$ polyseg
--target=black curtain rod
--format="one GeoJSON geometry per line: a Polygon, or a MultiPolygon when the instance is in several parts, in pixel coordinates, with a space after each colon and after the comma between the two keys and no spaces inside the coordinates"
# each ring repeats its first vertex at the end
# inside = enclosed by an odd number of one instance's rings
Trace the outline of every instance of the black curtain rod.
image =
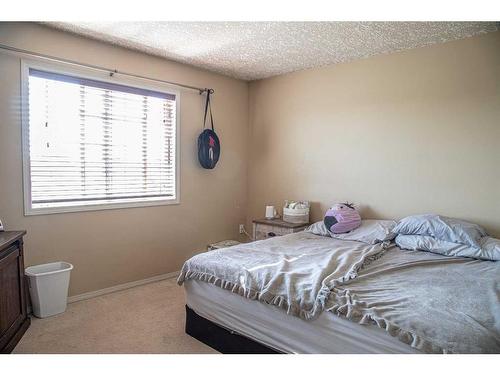
{"type": "Polygon", "coordinates": [[[30,51],[6,45],[0,44],[0,49],[10,51],[16,53],[54,61],[79,66],[81,66],[101,71],[108,72],[110,76],[114,76],[116,74],[127,76],[135,78],[140,79],[163,83],[197,91],[201,94],[210,92],[212,95],[214,92],[214,90],[210,88],[202,88],[170,81],[163,80],[120,71],[116,69],[111,69],[95,65],[80,63],[70,60],[30,51]]]}

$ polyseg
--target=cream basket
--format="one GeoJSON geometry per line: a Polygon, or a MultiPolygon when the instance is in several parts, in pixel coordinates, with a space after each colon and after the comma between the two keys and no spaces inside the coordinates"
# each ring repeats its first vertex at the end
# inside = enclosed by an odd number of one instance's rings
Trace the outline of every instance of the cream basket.
{"type": "Polygon", "coordinates": [[[309,213],[310,209],[308,208],[283,208],[283,220],[290,223],[302,223],[306,224],[309,223],[309,213]]]}

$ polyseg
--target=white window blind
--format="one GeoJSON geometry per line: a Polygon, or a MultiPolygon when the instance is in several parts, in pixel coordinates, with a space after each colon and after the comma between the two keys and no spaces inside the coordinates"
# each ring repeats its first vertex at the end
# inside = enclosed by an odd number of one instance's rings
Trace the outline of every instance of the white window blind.
{"type": "Polygon", "coordinates": [[[176,200],[176,95],[39,70],[29,68],[29,157],[31,204],[32,209],[94,205],[105,205],[114,203],[176,200]]]}

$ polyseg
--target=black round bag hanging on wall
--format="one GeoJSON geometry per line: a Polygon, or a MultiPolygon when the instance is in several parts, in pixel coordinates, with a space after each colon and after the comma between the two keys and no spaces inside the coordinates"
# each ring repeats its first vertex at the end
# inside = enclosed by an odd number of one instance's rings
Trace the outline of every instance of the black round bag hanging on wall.
{"type": "Polygon", "coordinates": [[[213,169],[217,163],[219,159],[220,153],[220,143],[219,139],[214,130],[213,116],[212,115],[210,100],[210,95],[213,91],[211,89],[207,89],[207,96],[204,116],[203,129],[204,129],[198,138],[198,158],[201,166],[206,169],[213,169]],[[210,111],[210,115],[211,129],[209,128],[205,129],[207,114],[208,111],[210,111]]]}

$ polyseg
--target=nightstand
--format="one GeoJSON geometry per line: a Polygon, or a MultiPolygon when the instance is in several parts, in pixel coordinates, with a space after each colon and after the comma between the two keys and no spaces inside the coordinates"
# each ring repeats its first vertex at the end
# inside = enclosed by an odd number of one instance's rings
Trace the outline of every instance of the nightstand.
{"type": "Polygon", "coordinates": [[[309,226],[309,223],[292,223],[286,222],[280,219],[259,219],[257,220],[253,220],[253,240],[260,240],[302,231],[309,226]]]}

